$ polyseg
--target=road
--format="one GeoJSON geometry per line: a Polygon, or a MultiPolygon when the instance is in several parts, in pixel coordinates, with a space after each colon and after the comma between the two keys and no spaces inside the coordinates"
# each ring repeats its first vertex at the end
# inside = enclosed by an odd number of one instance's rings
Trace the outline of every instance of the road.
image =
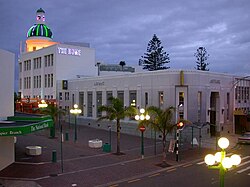
{"type": "MultiPolygon", "coordinates": [[[[206,165],[203,161],[197,161],[195,162],[188,163],[181,166],[176,167],[172,167],[161,172],[157,172],[152,174],[126,179],[109,184],[109,186],[115,187],[116,186],[123,187],[127,186],[132,187],[151,187],[158,186],[156,187],[176,186],[180,187],[184,186],[201,187],[199,186],[206,187],[215,186],[219,186],[219,170],[208,169],[206,165]]],[[[250,178],[250,148],[249,150],[250,145],[239,145],[236,149],[231,151],[230,153],[235,153],[240,154],[242,158],[242,162],[237,168],[233,168],[226,172],[225,179],[225,186],[232,187],[248,187],[250,184],[249,180],[250,178]]]]}

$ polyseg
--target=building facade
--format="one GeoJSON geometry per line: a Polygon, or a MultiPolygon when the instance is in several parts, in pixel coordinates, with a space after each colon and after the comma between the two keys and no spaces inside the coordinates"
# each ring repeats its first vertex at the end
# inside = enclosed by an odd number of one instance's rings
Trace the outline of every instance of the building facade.
{"type": "MultiPolygon", "coordinates": [[[[13,116],[14,114],[14,72],[15,54],[12,53],[4,50],[0,49],[0,85],[1,89],[0,94],[0,123],[1,123],[5,122],[1,120],[6,120],[8,116],[13,116]]],[[[15,158],[14,157],[14,137],[1,137],[0,135],[0,145],[1,149],[0,154],[0,170],[1,170],[10,164],[14,162],[15,158]]],[[[0,132],[1,134],[1,129],[0,132]]]]}
{"type": "Polygon", "coordinates": [[[246,79],[242,80],[231,75],[201,71],[194,71],[164,70],[159,71],[134,73],[129,75],[103,76],[80,79],[74,79],[68,80],[68,86],[67,90],[62,89],[62,84],[58,81],[58,99],[60,107],[67,109],[73,108],[74,103],[77,103],[83,112],[79,118],[96,119],[102,115],[98,110],[99,106],[108,104],[108,98],[112,96],[120,98],[123,102],[125,106],[134,106],[138,108],[145,108],[149,106],[155,106],[163,108],[173,106],[177,109],[175,119],[182,118],[186,119],[194,123],[210,123],[209,132],[213,137],[218,132],[234,133],[249,128],[248,115],[250,103],[249,96],[249,91],[250,81],[246,79]],[[242,120],[237,117],[243,115],[246,120],[243,125],[242,120]],[[243,80],[245,86],[240,86],[243,80]],[[244,111],[241,115],[238,111],[244,111]],[[235,119],[239,121],[235,123],[235,119]]]}

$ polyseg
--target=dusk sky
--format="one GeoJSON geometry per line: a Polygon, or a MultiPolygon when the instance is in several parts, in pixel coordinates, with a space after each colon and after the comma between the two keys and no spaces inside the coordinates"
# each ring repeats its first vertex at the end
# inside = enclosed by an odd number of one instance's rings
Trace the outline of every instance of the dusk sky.
{"type": "Polygon", "coordinates": [[[96,50],[96,60],[111,64],[117,64],[123,59],[128,65],[137,66],[139,58],[146,52],[147,44],[152,39],[153,33],[157,35],[161,41],[165,51],[169,54],[170,62],[168,65],[172,69],[188,69],[193,70],[196,66],[194,54],[199,46],[204,46],[211,57],[206,61],[211,64],[208,67],[211,72],[222,72],[240,75],[249,75],[250,69],[250,0],[212,0],[208,1],[196,0],[107,0],[62,0],[58,1],[52,0],[1,0],[0,5],[1,28],[0,33],[0,48],[13,52],[18,54],[20,41],[25,42],[28,29],[35,23],[35,17],[37,9],[42,8],[46,11],[46,23],[52,31],[54,36],[53,40],[60,42],[85,42],[90,43],[90,46],[96,50]]]}

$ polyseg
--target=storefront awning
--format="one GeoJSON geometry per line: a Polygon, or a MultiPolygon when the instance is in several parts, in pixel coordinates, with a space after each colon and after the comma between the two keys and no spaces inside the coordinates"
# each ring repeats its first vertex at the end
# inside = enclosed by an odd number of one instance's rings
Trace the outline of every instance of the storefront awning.
{"type": "MultiPolygon", "coordinates": [[[[36,131],[42,130],[46,128],[49,128],[53,126],[53,121],[52,119],[47,117],[45,118],[40,118],[38,119],[32,118],[32,121],[30,118],[25,120],[18,117],[19,121],[0,121],[0,136],[17,136],[32,133],[36,131]]],[[[14,119],[16,118],[11,118],[14,119]]]]}

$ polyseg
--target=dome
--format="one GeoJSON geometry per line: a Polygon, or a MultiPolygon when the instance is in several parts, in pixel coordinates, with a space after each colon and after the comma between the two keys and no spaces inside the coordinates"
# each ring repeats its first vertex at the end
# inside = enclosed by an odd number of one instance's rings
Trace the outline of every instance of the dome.
{"type": "Polygon", "coordinates": [[[52,31],[44,24],[35,24],[28,30],[27,35],[27,37],[44,37],[53,38],[52,31]]]}

